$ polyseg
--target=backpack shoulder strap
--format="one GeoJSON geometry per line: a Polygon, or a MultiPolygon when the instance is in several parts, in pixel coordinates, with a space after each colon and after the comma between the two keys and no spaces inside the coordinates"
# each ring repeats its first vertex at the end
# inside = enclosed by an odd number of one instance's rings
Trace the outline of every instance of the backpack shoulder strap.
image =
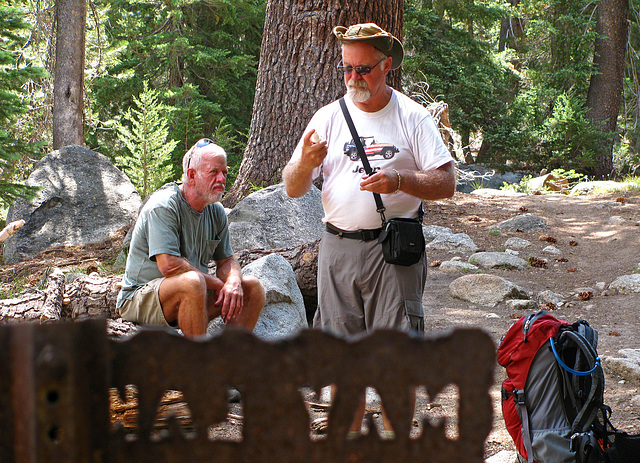
{"type": "Polygon", "coordinates": [[[572,423],[572,433],[583,432],[587,430],[593,422],[599,409],[603,408],[604,374],[601,366],[601,362],[593,345],[572,325],[560,331],[557,339],[550,338],[550,345],[557,362],[562,380],[565,409],[567,416],[572,423]],[[567,365],[567,358],[563,359],[558,347],[563,348],[569,344],[575,347],[574,361],[572,365],[567,365]],[[582,397],[576,396],[576,390],[580,390],[582,385],[588,384],[589,391],[582,391],[582,397]]]}

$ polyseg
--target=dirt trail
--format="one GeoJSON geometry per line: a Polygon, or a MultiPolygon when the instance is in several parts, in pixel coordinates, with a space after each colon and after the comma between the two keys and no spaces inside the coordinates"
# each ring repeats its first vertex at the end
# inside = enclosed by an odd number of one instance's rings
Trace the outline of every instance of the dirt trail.
{"type": "MultiPolygon", "coordinates": [[[[640,294],[621,296],[608,296],[595,289],[603,283],[607,286],[617,277],[637,272],[640,261],[640,193],[619,193],[595,196],[533,195],[518,197],[479,196],[470,194],[457,194],[451,199],[430,203],[426,211],[425,223],[449,227],[454,232],[468,234],[482,251],[502,251],[508,237],[516,236],[531,241],[533,249],[521,252],[522,258],[532,255],[550,260],[547,268],[529,267],[523,271],[507,270],[486,271],[504,278],[535,294],[548,289],[567,298],[579,288],[594,288],[594,297],[583,301],[574,296],[564,306],[553,311],[553,315],[570,322],[584,318],[599,331],[598,353],[602,356],[615,356],[622,347],[640,349],[640,294]],[[549,228],[539,232],[507,232],[499,236],[489,230],[506,219],[525,213],[536,215],[547,221],[549,228]],[[543,253],[542,249],[551,244],[561,250],[566,262],[556,262],[553,257],[543,253]],[[552,238],[556,243],[540,240],[541,235],[552,238]]],[[[444,273],[437,268],[429,268],[424,301],[426,315],[425,326],[428,331],[444,329],[459,325],[481,326],[489,332],[496,344],[515,319],[527,313],[513,313],[503,304],[493,308],[477,306],[450,296],[448,286],[459,274],[444,273]]],[[[632,433],[640,433],[640,406],[632,403],[632,398],[640,394],[640,385],[612,376],[605,371],[606,379],[605,401],[613,410],[612,420],[615,426],[632,433]]],[[[491,455],[502,449],[514,449],[504,427],[500,410],[500,384],[504,376],[503,368],[496,367],[496,384],[492,392],[495,406],[494,429],[487,442],[487,455],[491,455]]],[[[430,262],[450,260],[453,254],[431,251],[428,256],[430,262]]]]}

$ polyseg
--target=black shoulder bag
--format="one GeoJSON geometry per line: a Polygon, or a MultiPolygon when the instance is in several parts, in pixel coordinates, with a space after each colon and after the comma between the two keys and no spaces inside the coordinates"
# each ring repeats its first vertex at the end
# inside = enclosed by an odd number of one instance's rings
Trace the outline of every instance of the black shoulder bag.
{"type": "MultiPolygon", "coordinates": [[[[394,218],[387,220],[384,214],[385,209],[379,193],[373,193],[378,213],[380,214],[382,223],[382,231],[377,241],[382,244],[383,255],[386,262],[397,265],[410,266],[420,261],[425,249],[425,242],[422,227],[423,210],[421,204],[418,213],[418,219],[402,218],[394,218]]],[[[361,142],[343,97],[339,102],[348,126],[367,175],[372,175],[372,169],[361,142]]]]}

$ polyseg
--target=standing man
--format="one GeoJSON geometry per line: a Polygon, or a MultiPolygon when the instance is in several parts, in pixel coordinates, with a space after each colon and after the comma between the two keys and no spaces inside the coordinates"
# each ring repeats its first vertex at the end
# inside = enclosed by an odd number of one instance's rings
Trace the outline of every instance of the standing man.
{"type": "Polygon", "coordinates": [[[168,184],[150,196],[140,213],[133,232],[123,283],[116,305],[123,319],[137,323],[178,326],[189,337],[204,335],[209,321],[220,315],[226,323],[253,330],[265,301],[265,291],[259,280],[252,276],[243,277],[240,266],[234,256],[230,243],[227,217],[223,207],[219,202],[224,192],[228,170],[225,150],[206,138],[198,141],[183,157],[183,183],[168,184]],[[216,264],[216,275],[208,274],[208,264],[213,260],[216,264]]]}
{"type": "Polygon", "coordinates": [[[334,27],[333,33],[342,43],[342,60],[337,70],[343,74],[347,90],[346,103],[374,171],[370,176],[365,175],[360,158],[352,155],[353,139],[338,102],[331,103],[315,113],[282,174],[289,197],[300,197],[310,189],[313,179],[322,173],[324,177],[322,196],[327,228],[320,245],[318,261],[318,308],[313,327],[326,329],[340,335],[351,335],[379,328],[424,331],[422,299],[426,276],[425,256],[418,263],[407,267],[385,263],[377,238],[381,231],[381,221],[372,192],[381,193],[387,218],[401,217],[416,218],[422,201],[451,197],[454,193],[456,181],[453,161],[429,112],[422,106],[386,84],[386,77],[390,70],[398,68],[403,60],[403,48],[398,39],[373,23],[334,27]]]}

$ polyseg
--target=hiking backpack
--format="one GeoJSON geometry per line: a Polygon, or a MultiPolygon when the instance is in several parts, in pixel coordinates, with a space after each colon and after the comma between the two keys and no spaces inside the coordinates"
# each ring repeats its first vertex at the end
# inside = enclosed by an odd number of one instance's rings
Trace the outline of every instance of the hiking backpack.
{"type": "Polygon", "coordinates": [[[599,335],[584,319],[570,324],[542,311],[520,318],[504,335],[498,350],[498,362],[506,369],[507,377],[502,384],[502,410],[507,429],[513,439],[522,461],[541,463],[592,463],[609,462],[604,452],[611,444],[610,436],[614,434],[609,418],[611,411],[603,402],[604,376],[596,350],[599,335]]]}

